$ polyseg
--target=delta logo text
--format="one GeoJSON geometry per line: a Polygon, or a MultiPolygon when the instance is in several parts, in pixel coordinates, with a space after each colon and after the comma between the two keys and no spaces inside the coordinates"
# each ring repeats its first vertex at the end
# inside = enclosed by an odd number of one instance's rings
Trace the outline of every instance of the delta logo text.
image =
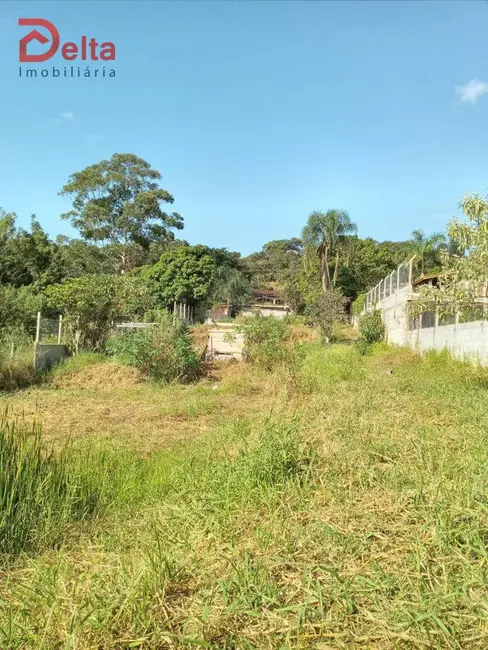
{"type": "Polygon", "coordinates": [[[19,77],[28,79],[51,78],[112,78],[116,76],[116,72],[113,66],[116,56],[115,43],[108,41],[99,41],[93,37],[82,36],[78,41],[61,41],[60,33],[54,24],[47,20],[40,18],[18,18],[19,26],[33,28],[19,40],[19,77]],[[63,61],[56,60],[56,65],[47,62],[54,58],[58,53],[63,61]]]}

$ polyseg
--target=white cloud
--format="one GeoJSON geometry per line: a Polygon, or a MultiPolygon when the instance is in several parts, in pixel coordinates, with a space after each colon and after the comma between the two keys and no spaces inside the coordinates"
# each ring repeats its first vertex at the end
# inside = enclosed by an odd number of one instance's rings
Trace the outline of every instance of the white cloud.
{"type": "Polygon", "coordinates": [[[475,104],[480,97],[488,92],[488,84],[477,79],[474,79],[469,81],[466,85],[456,87],[456,92],[460,97],[462,102],[466,103],[475,104]]]}
{"type": "Polygon", "coordinates": [[[52,121],[59,122],[65,121],[68,122],[74,122],[76,121],[74,113],[71,111],[65,111],[67,112],[62,112],[59,117],[56,118],[52,121]]]}

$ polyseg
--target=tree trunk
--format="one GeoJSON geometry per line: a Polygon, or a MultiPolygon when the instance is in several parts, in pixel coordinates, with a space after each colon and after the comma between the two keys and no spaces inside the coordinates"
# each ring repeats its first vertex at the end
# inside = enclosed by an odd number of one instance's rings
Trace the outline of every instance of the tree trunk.
{"type": "Polygon", "coordinates": [[[328,245],[323,245],[320,250],[321,273],[322,277],[322,287],[324,294],[328,291],[330,284],[330,277],[328,265],[328,245]]]}
{"type": "Polygon", "coordinates": [[[339,261],[339,250],[338,248],[336,252],[335,265],[333,279],[333,286],[335,287],[338,275],[339,261]]]}

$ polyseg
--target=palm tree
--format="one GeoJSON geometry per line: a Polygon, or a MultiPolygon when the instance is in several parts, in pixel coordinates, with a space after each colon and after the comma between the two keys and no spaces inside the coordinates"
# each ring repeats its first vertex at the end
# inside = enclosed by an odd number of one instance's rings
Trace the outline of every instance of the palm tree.
{"type": "Polygon", "coordinates": [[[424,275],[428,261],[431,269],[439,265],[439,254],[442,248],[446,248],[446,239],[444,234],[440,233],[435,233],[429,236],[425,235],[424,231],[420,229],[416,229],[412,233],[411,239],[407,242],[410,252],[415,255],[420,260],[421,270],[421,274],[424,275]]]}
{"type": "Polygon", "coordinates": [[[347,211],[331,209],[324,213],[317,211],[312,212],[309,217],[307,223],[302,232],[302,238],[306,251],[314,251],[319,256],[323,292],[326,293],[330,287],[331,283],[329,268],[329,257],[335,254],[335,264],[332,285],[337,281],[341,249],[347,240],[348,236],[357,233],[357,226],[351,220],[347,211]]]}

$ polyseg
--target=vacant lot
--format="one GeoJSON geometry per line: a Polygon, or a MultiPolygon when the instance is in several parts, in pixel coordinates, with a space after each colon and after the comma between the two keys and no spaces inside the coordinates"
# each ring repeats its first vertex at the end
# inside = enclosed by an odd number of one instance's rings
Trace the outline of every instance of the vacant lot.
{"type": "Polygon", "coordinates": [[[155,387],[115,364],[99,363],[56,377],[51,385],[0,398],[8,419],[42,420],[45,439],[60,448],[69,443],[69,453],[92,468],[91,480],[103,497],[104,511],[66,526],[56,540],[2,561],[0,569],[0,647],[37,649],[216,648],[488,648],[488,412],[487,405],[488,373],[451,361],[446,355],[428,356],[422,361],[410,352],[380,348],[363,357],[352,346],[307,345],[302,363],[269,373],[236,364],[213,369],[211,376],[192,386],[155,387]]]}

